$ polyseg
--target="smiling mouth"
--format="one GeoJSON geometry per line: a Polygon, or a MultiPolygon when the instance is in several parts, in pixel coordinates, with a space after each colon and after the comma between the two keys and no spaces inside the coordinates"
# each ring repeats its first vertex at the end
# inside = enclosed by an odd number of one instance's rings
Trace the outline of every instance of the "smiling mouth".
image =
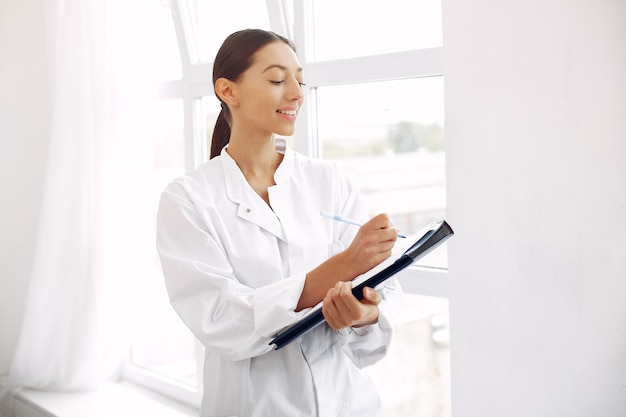
{"type": "Polygon", "coordinates": [[[296,116],[297,114],[297,110],[277,110],[278,113],[284,114],[290,116],[296,116]]]}

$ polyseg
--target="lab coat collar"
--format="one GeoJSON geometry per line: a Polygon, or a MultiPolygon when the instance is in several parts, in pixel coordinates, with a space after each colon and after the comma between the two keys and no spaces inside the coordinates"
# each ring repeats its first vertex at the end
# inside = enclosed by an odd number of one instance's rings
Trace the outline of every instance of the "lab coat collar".
{"type": "MultiPolygon", "coordinates": [[[[238,217],[251,222],[266,230],[285,242],[287,241],[285,234],[279,219],[271,208],[254,191],[248,183],[240,169],[226,150],[228,145],[221,150],[221,157],[225,181],[226,194],[229,199],[239,206],[237,212],[238,217]]],[[[285,147],[284,157],[275,174],[276,187],[278,187],[288,179],[293,169],[293,152],[285,147]]],[[[282,152],[281,148],[277,145],[277,149],[282,152]]]]}
{"type": "Polygon", "coordinates": [[[281,138],[277,138],[275,141],[275,145],[277,152],[285,154],[283,160],[279,166],[274,176],[274,179],[277,186],[286,181],[291,177],[293,171],[294,161],[294,153],[289,147],[285,139],[281,138]]]}

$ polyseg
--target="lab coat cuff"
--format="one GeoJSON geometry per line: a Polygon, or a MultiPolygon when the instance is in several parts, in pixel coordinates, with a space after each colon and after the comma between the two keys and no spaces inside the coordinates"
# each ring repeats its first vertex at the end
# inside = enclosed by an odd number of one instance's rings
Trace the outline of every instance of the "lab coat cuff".
{"type": "Polygon", "coordinates": [[[357,367],[362,368],[372,365],[384,357],[388,350],[393,332],[393,328],[387,317],[383,314],[379,314],[379,319],[377,323],[357,328],[352,328],[348,335],[338,332],[339,338],[343,346],[343,350],[357,367]]]}
{"type": "Polygon", "coordinates": [[[379,317],[377,322],[372,324],[366,325],[359,327],[350,327],[342,329],[337,332],[344,343],[351,343],[363,337],[369,337],[372,341],[376,340],[375,344],[386,344],[390,338],[393,332],[393,327],[391,323],[382,311],[379,310],[379,317]]]}
{"type": "Polygon", "coordinates": [[[254,310],[255,326],[259,334],[269,338],[273,337],[282,329],[294,323],[303,317],[309,309],[305,309],[301,311],[297,312],[295,310],[303,290],[306,276],[304,272],[290,277],[255,290],[254,299],[254,310]]]}

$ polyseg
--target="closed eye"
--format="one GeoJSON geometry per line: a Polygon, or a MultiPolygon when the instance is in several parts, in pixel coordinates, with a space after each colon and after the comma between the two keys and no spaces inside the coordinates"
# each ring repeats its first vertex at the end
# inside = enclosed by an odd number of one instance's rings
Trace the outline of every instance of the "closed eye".
{"type": "MultiPolygon", "coordinates": [[[[282,80],[278,81],[273,81],[273,80],[269,82],[275,85],[281,85],[286,81],[282,80]]],[[[306,86],[306,84],[302,82],[298,82],[299,86],[302,87],[306,86]]]]}

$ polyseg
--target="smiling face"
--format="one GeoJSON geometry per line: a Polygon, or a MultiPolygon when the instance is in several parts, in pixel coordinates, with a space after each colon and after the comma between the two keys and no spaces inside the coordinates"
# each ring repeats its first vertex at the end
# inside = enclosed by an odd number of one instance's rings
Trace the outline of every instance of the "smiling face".
{"type": "Polygon", "coordinates": [[[253,63],[232,86],[233,99],[228,103],[233,117],[233,129],[244,130],[252,136],[277,134],[288,136],[293,134],[295,127],[295,121],[304,99],[302,88],[302,70],[295,53],[287,44],[277,41],[268,44],[257,51],[254,56],[253,63]]]}

